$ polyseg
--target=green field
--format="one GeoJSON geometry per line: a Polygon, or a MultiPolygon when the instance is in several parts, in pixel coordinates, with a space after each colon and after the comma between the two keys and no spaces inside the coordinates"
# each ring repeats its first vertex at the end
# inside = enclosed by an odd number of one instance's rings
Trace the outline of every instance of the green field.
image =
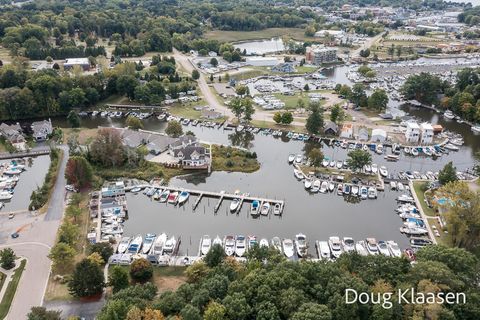
{"type": "Polygon", "coordinates": [[[12,302],[16,292],[17,288],[19,282],[26,265],[26,261],[24,258],[21,262],[19,267],[15,270],[13,275],[4,294],[3,298],[0,304],[0,319],[4,319],[8,313],[12,302]]]}
{"type": "Polygon", "coordinates": [[[297,40],[312,40],[315,38],[306,37],[304,33],[306,31],[302,28],[269,28],[264,30],[254,31],[233,31],[213,30],[206,33],[205,36],[208,39],[214,39],[223,42],[233,42],[251,40],[256,40],[277,37],[287,38],[297,40]]]}
{"type": "MultiPolygon", "coordinates": [[[[285,103],[285,109],[293,109],[297,108],[297,104],[299,99],[303,100],[305,107],[307,107],[310,100],[308,96],[308,93],[320,93],[325,91],[318,90],[314,90],[316,91],[310,91],[307,93],[305,92],[297,92],[293,95],[292,96],[286,95],[284,95],[280,93],[274,93],[273,95],[278,99],[285,103]]],[[[325,102],[325,100],[320,100],[320,104],[323,105],[325,102]]]]}

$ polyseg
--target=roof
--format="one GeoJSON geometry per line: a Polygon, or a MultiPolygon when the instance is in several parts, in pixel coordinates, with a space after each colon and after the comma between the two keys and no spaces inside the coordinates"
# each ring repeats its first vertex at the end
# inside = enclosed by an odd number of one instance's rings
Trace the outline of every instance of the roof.
{"type": "Polygon", "coordinates": [[[183,160],[190,160],[192,155],[195,151],[197,153],[202,157],[204,157],[206,152],[205,147],[201,146],[188,146],[183,148],[175,150],[174,153],[175,157],[179,157],[180,152],[183,157],[183,160]]]}
{"type": "Polygon", "coordinates": [[[11,136],[23,133],[22,132],[21,126],[18,123],[10,125],[6,124],[7,123],[3,123],[1,124],[0,125],[0,131],[4,133],[5,135],[10,136],[11,136]]]}
{"type": "Polygon", "coordinates": [[[420,126],[422,130],[432,130],[433,132],[433,127],[430,123],[426,122],[425,122],[420,125],[420,126]]]}
{"type": "Polygon", "coordinates": [[[407,128],[414,129],[418,129],[420,128],[418,124],[418,123],[410,121],[411,122],[407,122],[407,128]]]}
{"type": "Polygon", "coordinates": [[[324,126],[324,132],[326,132],[330,130],[335,132],[336,134],[338,131],[338,125],[331,121],[327,121],[324,126]]]}
{"type": "Polygon", "coordinates": [[[386,137],[387,135],[386,131],[382,129],[373,129],[372,132],[372,137],[375,136],[382,136],[386,137]]]}
{"type": "Polygon", "coordinates": [[[90,65],[88,58],[69,58],[65,61],[64,65],[90,65]]]}
{"type": "Polygon", "coordinates": [[[175,141],[171,143],[171,147],[174,149],[179,147],[186,146],[196,143],[197,141],[196,137],[192,135],[183,135],[175,140],[175,141]]]}

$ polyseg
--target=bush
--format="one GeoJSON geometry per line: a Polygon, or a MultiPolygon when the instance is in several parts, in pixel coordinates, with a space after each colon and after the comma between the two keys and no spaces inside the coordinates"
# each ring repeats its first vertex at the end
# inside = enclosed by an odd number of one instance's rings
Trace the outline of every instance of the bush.
{"type": "Polygon", "coordinates": [[[151,279],[153,275],[153,268],[151,264],[148,260],[141,258],[143,259],[138,259],[134,261],[131,265],[130,270],[130,275],[135,281],[144,282],[145,282],[151,279]]]}
{"type": "Polygon", "coordinates": [[[235,164],[233,161],[229,160],[226,162],[226,166],[230,168],[234,166],[235,164]]]}
{"type": "Polygon", "coordinates": [[[38,188],[34,191],[32,193],[30,197],[30,203],[28,209],[31,210],[38,209],[44,206],[47,202],[51,191],[54,185],[60,161],[62,154],[59,149],[51,149],[50,156],[51,162],[42,187],[38,188]]]}
{"type": "Polygon", "coordinates": [[[91,254],[93,253],[97,253],[101,256],[105,263],[109,261],[110,256],[113,255],[114,251],[112,246],[108,243],[104,242],[99,242],[101,243],[96,243],[91,245],[89,249],[89,253],[91,254]]]}
{"type": "Polygon", "coordinates": [[[6,248],[0,251],[0,263],[1,267],[7,270],[11,269],[12,268],[15,266],[15,261],[16,257],[14,251],[10,248],[6,248]]]}

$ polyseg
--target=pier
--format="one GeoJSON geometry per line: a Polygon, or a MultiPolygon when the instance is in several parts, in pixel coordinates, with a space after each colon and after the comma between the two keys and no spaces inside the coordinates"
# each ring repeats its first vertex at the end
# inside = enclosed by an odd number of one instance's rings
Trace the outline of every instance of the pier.
{"type": "Polygon", "coordinates": [[[28,157],[33,157],[42,155],[46,155],[50,154],[50,148],[46,149],[36,150],[34,150],[22,152],[9,153],[5,152],[4,153],[0,153],[0,160],[9,159],[21,158],[28,157]]]}

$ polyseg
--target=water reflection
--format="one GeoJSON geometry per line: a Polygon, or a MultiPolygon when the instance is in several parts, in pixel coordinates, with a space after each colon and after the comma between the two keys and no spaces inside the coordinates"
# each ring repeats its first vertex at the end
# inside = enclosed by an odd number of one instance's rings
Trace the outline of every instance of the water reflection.
{"type": "Polygon", "coordinates": [[[231,144],[231,145],[239,147],[246,149],[249,149],[253,147],[253,140],[255,139],[255,135],[250,132],[244,131],[242,132],[235,132],[231,134],[228,135],[228,138],[231,144]]]}

